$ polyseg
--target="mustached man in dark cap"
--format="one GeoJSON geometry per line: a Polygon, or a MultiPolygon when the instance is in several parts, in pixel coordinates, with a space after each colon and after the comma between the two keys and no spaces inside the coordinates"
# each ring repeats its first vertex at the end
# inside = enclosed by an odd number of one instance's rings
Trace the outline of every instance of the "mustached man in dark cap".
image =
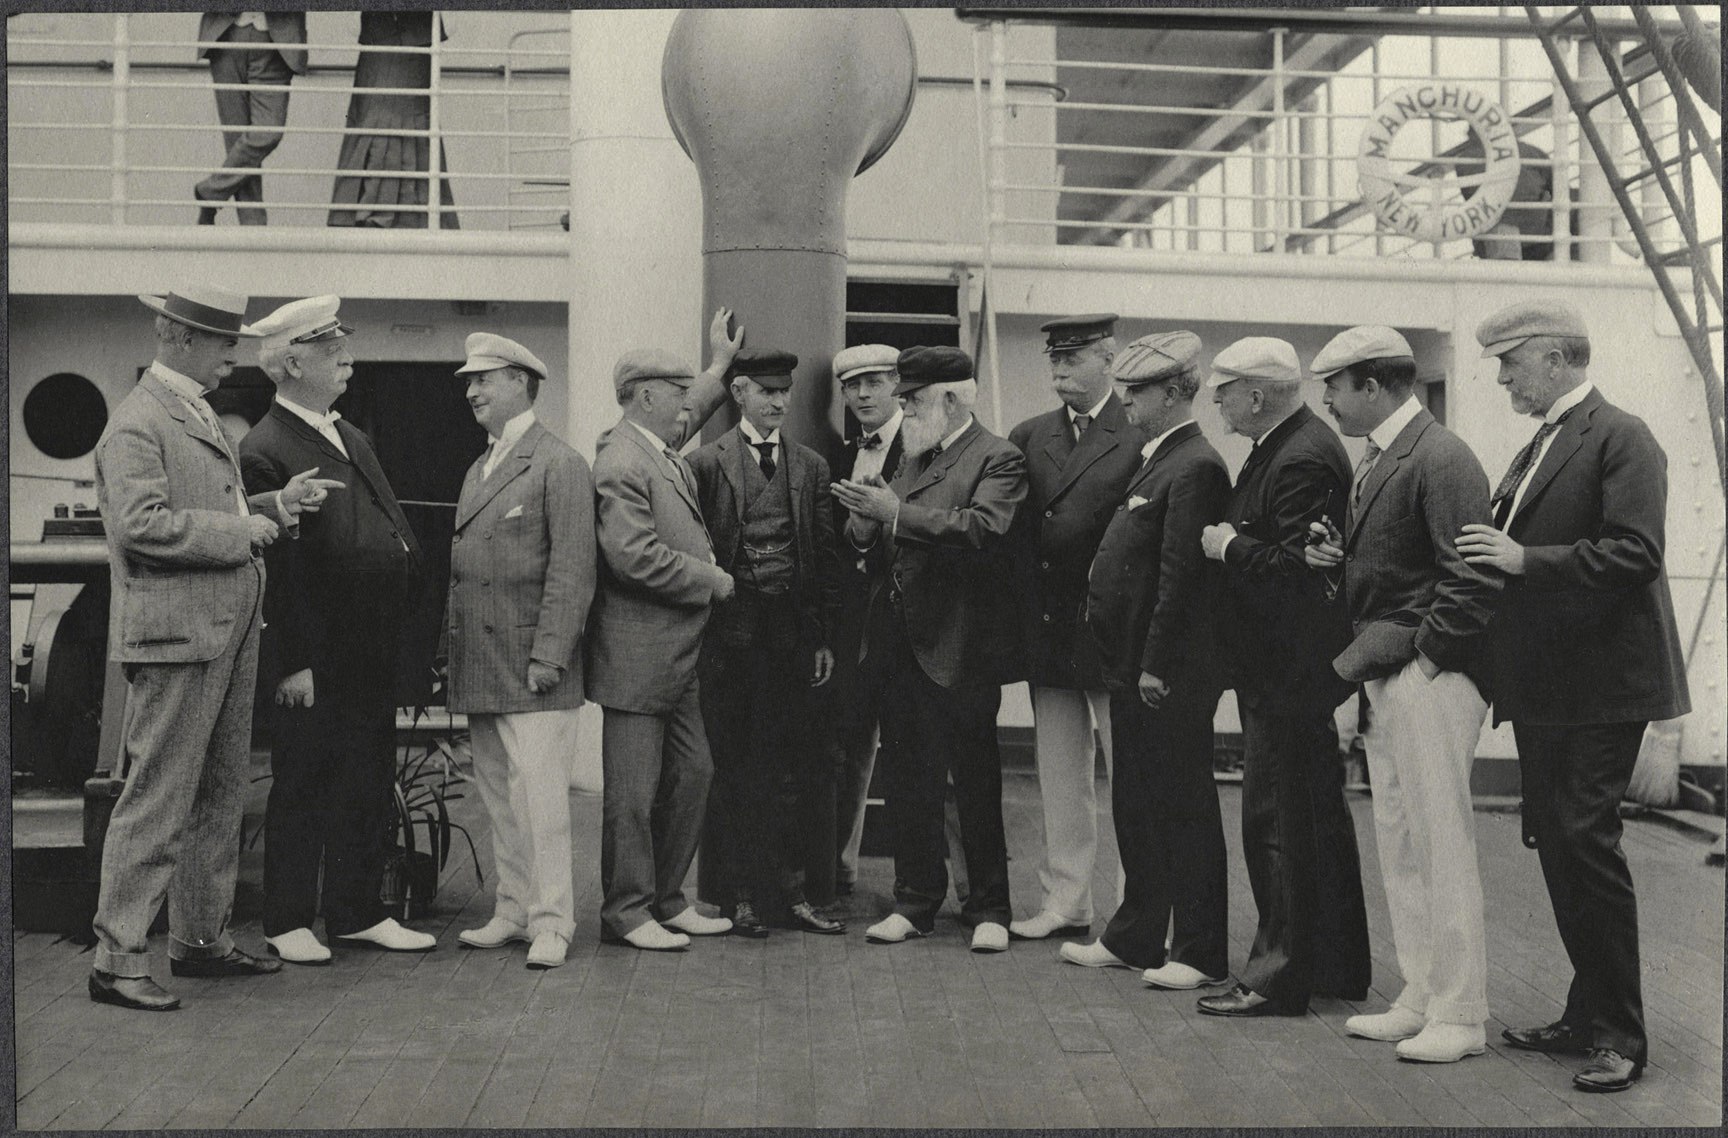
{"type": "Polygon", "coordinates": [[[1551,1025],[1508,1029],[1502,1035],[1513,1047],[1590,1056],[1573,1083],[1585,1091],[1619,1091],[1640,1077],[1648,1057],[1640,981],[1636,896],[1621,842],[1619,803],[1628,788],[1647,723],[1685,715],[1691,705],[1665,568],[1666,456],[1645,422],[1608,402],[1587,376],[1591,344],[1581,314],[1562,302],[1545,300],[1514,305],[1490,315],[1476,330],[1484,358],[1495,358],[1513,411],[1541,421],[1533,438],[1515,457],[1495,493],[1493,524],[1466,525],[1456,544],[1467,560],[1503,577],[1506,593],[1487,632],[1495,722],[1512,721],[1520,761],[1527,839],[1537,849],[1560,935],[1574,972],[1562,1017],[1551,1025]]]}
{"type": "Polygon", "coordinates": [[[111,416],[95,450],[95,481],[108,544],[112,583],[108,652],[126,673],[122,785],[106,831],[98,906],[94,921],[97,944],[88,989],[92,1000],[132,1009],[166,1011],[180,1002],[150,978],[147,933],[166,896],[169,905],[171,970],[176,976],[237,977],[275,972],[281,964],[237,949],[228,930],[238,870],[265,569],[260,552],[303,512],[316,510],[341,482],[314,478],[316,467],[297,472],[278,489],[247,498],[237,461],[205,396],[233,371],[238,339],[258,337],[243,321],[247,297],[211,286],[139,299],[156,313],[156,359],[111,416]]]}
{"type": "Polygon", "coordinates": [[[1030,491],[1018,518],[1030,587],[1024,611],[1023,642],[1033,705],[1038,783],[1043,809],[1044,856],[1039,872],[1042,897],[1031,915],[1010,925],[1013,937],[1085,936],[1093,918],[1092,885],[1097,848],[1094,729],[1109,771],[1113,762],[1110,700],[1099,661],[1082,619],[1090,566],[1106,528],[1139,465],[1143,435],[1129,424],[1108,372],[1116,351],[1113,312],[1069,317],[1043,324],[1052,386],[1062,405],[1018,424],[1008,436],[1026,457],[1030,491]]]}
{"type": "Polygon", "coordinates": [[[780,350],[746,350],[733,359],[730,390],[742,416],[736,426],[689,457],[718,565],[736,580],[736,595],[716,608],[703,634],[699,665],[701,704],[714,766],[714,795],[708,825],[720,854],[722,892],[731,894],[733,933],[755,938],[769,935],[765,919],[788,911],[793,927],[821,934],[843,933],[846,926],[817,912],[805,898],[802,875],[806,828],[798,812],[815,782],[814,764],[826,762],[812,691],[830,682],[835,668],[830,636],[839,602],[829,466],[818,453],[781,433],[798,357],[780,350]]]}
{"type": "Polygon", "coordinates": [[[996,724],[1001,685],[1017,668],[1018,632],[1010,529],[1027,490],[1024,458],[1015,446],[985,430],[972,414],[977,390],[970,358],[957,347],[913,347],[901,352],[897,362],[905,457],[891,485],[879,477],[835,484],[834,496],[849,512],[846,531],[854,548],[880,558],[887,570],[875,580],[862,656],[885,661],[888,677],[882,717],[887,810],[895,837],[895,904],[893,913],[867,930],[869,940],[887,944],[930,934],[949,885],[944,864],[944,793],[952,775],[970,884],[961,919],[973,928],[973,951],[1006,951],[1010,908],[996,724]]]}

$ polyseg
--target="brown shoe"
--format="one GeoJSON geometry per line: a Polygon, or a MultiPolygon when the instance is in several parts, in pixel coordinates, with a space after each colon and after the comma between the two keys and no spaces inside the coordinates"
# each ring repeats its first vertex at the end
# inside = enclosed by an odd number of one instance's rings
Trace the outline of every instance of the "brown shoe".
{"type": "Polygon", "coordinates": [[[88,992],[93,1001],[134,1010],[157,1011],[171,1011],[180,1008],[180,999],[159,986],[149,977],[121,977],[94,969],[88,980],[88,992]]]}
{"type": "Polygon", "coordinates": [[[220,958],[170,959],[171,974],[181,977],[224,978],[263,975],[281,971],[282,961],[253,956],[235,947],[225,956],[220,958]]]}

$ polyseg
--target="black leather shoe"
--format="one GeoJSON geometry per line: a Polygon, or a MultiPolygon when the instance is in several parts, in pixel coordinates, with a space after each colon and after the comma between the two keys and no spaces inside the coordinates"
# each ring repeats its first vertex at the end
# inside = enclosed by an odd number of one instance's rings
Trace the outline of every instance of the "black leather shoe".
{"type": "Polygon", "coordinates": [[[171,974],[181,977],[221,978],[263,975],[280,971],[283,966],[281,961],[252,956],[236,947],[222,958],[170,959],[171,974]]]}
{"type": "Polygon", "coordinates": [[[1587,1031],[1561,1021],[1545,1026],[1529,1028],[1508,1028],[1502,1031],[1502,1038],[1514,1048],[1549,1053],[1572,1054],[1585,1054],[1591,1051],[1592,1037],[1587,1031]]]}
{"type": "Polygon", "coordinates": [[[1589,1063],[1573,1077],[1573,1084],[1579,1089],[1590,1092],[1614,1092],[1626,1089],[1642,1076],[1644,1065],[1629,1058],[1610,1048],[1598,1048],[1591,1050],[1589,1063]]]}
{"type": "MultiPolygon", "coordinates": [[[[199,207],[197,218],[197,225],[215,225],[219,206],[214,205],[199,207]]],[[[218,202],[223,199],[207,196],[200,186],[194,186],[194,197],[201,202],[218,202]]]]}
{"type": "Polygon", "coordinates": [[[135,1010],[156,1011],[171,1011],[180,1008],[180,999],[159,986],[149,977],[121,977],[100,971],[93,971],[88,980],[89,995],[93,1001],[135,1010]]]}
{"type": "Polygon", "coordinates": [[[1368,987],[1319,986],[1314,990],[1313,995],[1318,998],[1338,999],[1348,1002],[1359,1003],[1365,1001],[1368,997],[1369,991],[1368,987]]]}
{"type": "Polygon", "coordinates": [[[1228,1017],[1289,1016],[1305,1014],[1305,1011],[1293,1011],[1285,1010],[1266,997],[1253,992],[1240,984],[1236,984],[1229,992],[1219,995],[1201,997],[1197,1001],[1197,1009],[1204,1014],[1228,1017]]]}
{"type": "Polygon", "coordinates": [[[753,939],[762,939],[770,936],[770,931],[758,915],[750,901],[737,901],[732,919],[732,934],[753,939]]]}
{"type": "Polygon", "coordinates": [[[803,931],[826,935],[837,935],[846,933],[846,925],[844,921],[830,918],[816,911],[808,901],[798,901],[789,906],[795,926],[803,931]]]}

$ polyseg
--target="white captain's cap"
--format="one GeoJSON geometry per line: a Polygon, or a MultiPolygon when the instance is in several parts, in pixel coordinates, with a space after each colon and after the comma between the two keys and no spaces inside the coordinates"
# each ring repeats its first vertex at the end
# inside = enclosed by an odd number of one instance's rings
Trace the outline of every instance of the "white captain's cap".
{"type": "Polygon", "coordinates": [[[254,332],[270,339],[283,339],[290,343],[303,343],[343,337],[353,332],[352,328],[341,323],[338,317],[340,298],[334,295],[324,295],[293,301],[280,307],[255,323],[252,327],[254,332]]]}
{"type": "Polygon", "coordinates": [[[465,339],[466,362],[456,370],[456,375],[489,371],[508,366],[523,367],[544,379],[548,378],[548,369],[535,355],[522,345],[508,338],[493,333],[474,332],[465,339]]]}

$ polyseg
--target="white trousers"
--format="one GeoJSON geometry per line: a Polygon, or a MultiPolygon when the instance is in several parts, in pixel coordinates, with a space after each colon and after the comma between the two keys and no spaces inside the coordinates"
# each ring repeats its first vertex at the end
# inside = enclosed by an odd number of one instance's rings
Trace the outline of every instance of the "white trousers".
{"type": "MultiPolygon", "coordinates": [[[[1044,820],[1045,854],[1039,871],[1043,897],[1041,908],[1073,924],[1090,924],[1094,914],[1092,887],[1097,845],[1094,726],[1102,742],[1107,774],[1113,773],[1109,693],[1033,686],[1032,692],[1036,761],[1044,820]]],[[[1121,895],[1121,867],[1117,864],[1117,893],[1121,895]]]]}
{"type": "Polygon", "coordinates": [[[1438,1023],[1479,1025],[1488,1018],[1483,900],[1476,855],[1476,833],[1469,780],[1486,704],[1472,681],[1460,672],[1442,672],[1430,682],[1414,660],[1396,675],[1364,684],[1370,707],[1369,727],[1364,739],[1371,782],[1376,836],[1398,966],[1406,984],[1395,1003],[1438,1023]]]}
{"type": "Polygon", "coordinates": [[[495,874],[495,916],[528,928],[533,936],[548,930],[571,939],[575,929],[569,792],[577,743],[578,708],[501,714],[469,714],[475,783],[490,820],[495,874]]]}

